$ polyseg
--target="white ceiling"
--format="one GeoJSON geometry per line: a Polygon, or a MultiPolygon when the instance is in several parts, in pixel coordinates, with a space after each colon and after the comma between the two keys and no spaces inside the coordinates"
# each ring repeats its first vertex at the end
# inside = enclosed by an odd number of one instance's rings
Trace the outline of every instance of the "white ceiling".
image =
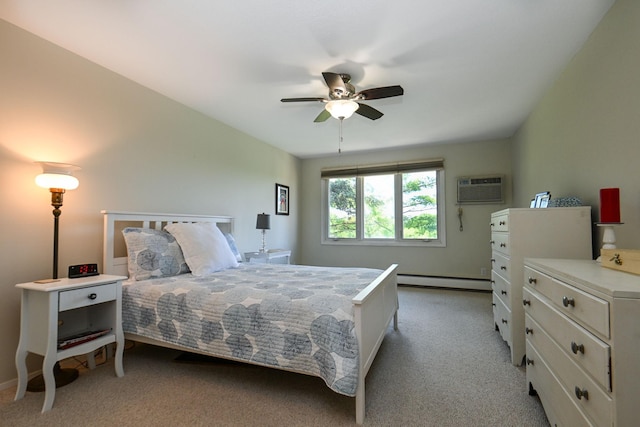
{"type": "Polygon", "coordinates": [[[1,18],[179,102],[301,158],[337,154],[339,122],[333,118],[323,123],[312,122],[324,106],[319,103],[280,103],[282,97],[323,97],[328,92],[320,72],[329,71],[351,74],[356,90],[400,84],[406,93],[401,97],[368,101],[370,105],[386,114],[375,122],[358,115],[344,121],[342,153],[433,143],[475,141],[511,136],[595,28],[614,0],[258,0],[0,0],[1,18]]]}

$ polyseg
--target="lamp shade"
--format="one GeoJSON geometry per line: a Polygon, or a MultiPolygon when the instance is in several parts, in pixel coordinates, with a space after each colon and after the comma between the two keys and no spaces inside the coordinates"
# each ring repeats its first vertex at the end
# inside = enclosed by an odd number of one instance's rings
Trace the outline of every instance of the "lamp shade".
{"type": "Polygon", "coordinates": [[[268,214],[263,213],[257,215],[256,228],[256,229],[265,230],[270,229],[270,215],[268,214]]]}
{"type": "Polygon", "coordinates": [[[333,100],[328,102],[325,106],[325,108],[334,118],[339,119],[341,118],[344,119],[351,117],[355,111],[359,108],[359,104],[357,102],[350,100],[333,100]]]}
{"type": "Polygon", "coordinates": [[[48,162],[38,162],[42,165],[43,173],[36,176],[35,181],[38,186],[45,188],[57,188],[67,190],[71,190],[76,189],[79,185],[79,180],[73,176],[73,171],[81,169],[79,167],[67,164],[48,162]]]}

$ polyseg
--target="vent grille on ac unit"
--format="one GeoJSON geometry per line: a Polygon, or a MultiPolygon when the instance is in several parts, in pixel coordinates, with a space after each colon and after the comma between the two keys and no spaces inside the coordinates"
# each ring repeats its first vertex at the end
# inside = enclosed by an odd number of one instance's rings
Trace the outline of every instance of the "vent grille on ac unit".
{"type": "Polygon", "coordinates": [[[458,178],[457,185],[458,204],[467,203],[504,203],[504,177],[499,175],[492,176],[466,177],[458,178]]]}

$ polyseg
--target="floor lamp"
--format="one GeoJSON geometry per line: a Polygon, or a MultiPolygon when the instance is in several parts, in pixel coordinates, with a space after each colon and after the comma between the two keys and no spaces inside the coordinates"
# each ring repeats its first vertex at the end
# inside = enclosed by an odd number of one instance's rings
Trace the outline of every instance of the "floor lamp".
{"type": "MultiPolygon", "coordinates": [[[[35,180],[38,186],[49,189],[51,193],[51,204],[54,208],[52,212],[54,217],[53,254],[53,266],[52,279],[58,280],[58,242],[59,220],[63,203],[63,195],[66,190],[72,190],[77,188],[79,184],[78,179],[73,176],[73,171],[78,170],[78,167],[66,164],[47,162],[39,162],[43,168],[43,173],[37,176],[35,180]]],[[[78,370],[71,368],[61,368],[59,362],[55,363],[53,371],[57,388],[68,384],[74,381],[79,375],[78,370]]],[[[38,375],[29,381],[27,387],[27,391],[38,392],[45,391],[44,379],[42,375],[38,375]]]]}

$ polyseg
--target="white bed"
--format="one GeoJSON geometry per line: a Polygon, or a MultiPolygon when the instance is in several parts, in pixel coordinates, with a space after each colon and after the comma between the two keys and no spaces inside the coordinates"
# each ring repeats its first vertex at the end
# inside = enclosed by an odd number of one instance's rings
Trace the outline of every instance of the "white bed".
{"type": "MultiPolygon", "coordinates": [[[[359,354],[357,361],[357,382],[355,386],[356,422],[361,425],[364,421],[365,409],[365,378],[393,318],[393,327],[397,330],[397,316],[398,304],[396,274],[397,265],[393,264],[378,275],[374,274],[371,281],[367,280],[350,301],[352,305],[354,332],[357,339],[359,354]]],[[[140,227],[145,229],[162,230],[167,224],[180,223],[214,223],[222,232],[233,233],[233,221],[232,217],[218,216],[174,214],[161,214],[102,211],[104,215],[104,228],[103,273],[129,276],[127,250],[122,232],[127,227],[140,227]]],[[[173,340],[166,340],[156,336],[145,336],[134,333],[125,333],[126,339],[203,354],[243,361],[248,363],[257,363],[218,351],[187,346],[173,340]]],[[[258,363],[256,364],[297,372],[308,373],[297,369],[258,363]]],[[[123,307],[123,318],[125,317],[126,307],[123,307]]],[[[319,269],[315,267],[305,267],[309,269],[319,269]]],[[[136,283],[148,282],[144,280],[136,283]]]]}

